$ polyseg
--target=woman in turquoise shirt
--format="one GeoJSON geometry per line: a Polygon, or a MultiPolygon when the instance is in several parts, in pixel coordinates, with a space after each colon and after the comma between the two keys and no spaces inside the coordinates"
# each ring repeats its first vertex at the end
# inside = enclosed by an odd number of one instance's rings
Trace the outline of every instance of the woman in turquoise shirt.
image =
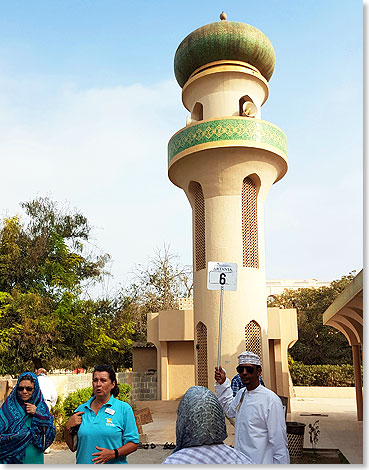
{"type": "Polygon", "coordinates": [[[7,464],[44,464],[44,450],[52,444],[55,436],[56,430],[53,424],[53,418],[43,398],[36,375],[31,372],[24,372],[18,379],[17,384],[13,389],[2,406],[0,412],[0,463],[7,464]]]}
{"type": "Polygon", "coordinates": [[[92,379],[93,395],[86,403],[79,406],[67,422],[65,428],[65,441],[72,451],[77,450],[76,464],[127,464],[126,456],[137,450],[139,439],[138,432],[133,412],[129,404],[115,398],[119,394],[119,390],[115,372],[110,365],[95,366],[92,379]],[[73,437],[77,435],[77,445],[73,437]]]}

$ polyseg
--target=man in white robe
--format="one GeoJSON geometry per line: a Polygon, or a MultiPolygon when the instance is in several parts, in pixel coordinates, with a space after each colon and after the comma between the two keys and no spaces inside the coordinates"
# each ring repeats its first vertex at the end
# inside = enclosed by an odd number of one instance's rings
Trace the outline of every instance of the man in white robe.
{"type": "MultiPolygon", "coordinates": [[[[36,375],[38,376],[38,380],[39,384],[44,400],[51,411],[51,407],[55,406],[57,401],[58,396],[56,388],[54,384],[51,379],[46,376],[47,372],[44,368],[40,368],[36,370],[36,375]]],[[[44,454],[50,454],[50,447],[44,450],[44,454]]]]}
{"type": "Polygon", "coordinates": [[[238,356],[238,365],[237,370],[246,388],[240,389],[234,399],[229,379],[226,376],[225,369],[215,367],[215,389],[217,397],[226,415],[231,418],[235,418],[235,437],[234,448],[242,452],[257,464],[290,464],[286,430],[285,415],[280,398],[276,394],[259,383],[259,377],[261,373],[261,364],[259,356],[246,350],[238,356]]]}

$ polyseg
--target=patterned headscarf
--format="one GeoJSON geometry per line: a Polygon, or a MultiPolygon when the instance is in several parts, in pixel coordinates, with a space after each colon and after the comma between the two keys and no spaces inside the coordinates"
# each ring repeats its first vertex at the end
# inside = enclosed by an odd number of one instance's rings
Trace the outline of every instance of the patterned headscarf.
{"type": "Polygon", "coordinates": [[[243,351],[238,357],[238,365],[243,364],[251,364],[259,366],[261,366],[261,364],[260,357],[256,354],[250,351],[243,351]]]}
{"type": "Polygon", "coordinates": [[[176,434],[176,447],[173,452],[175,452],[183,448],[205,445],[220,444],[226,439],[227,435],[224,413],[222,408],[216,396],[207,388],[200,386],[193,386],[187,390],[179,404],[177,411],[176,434]]]}
{"type": "Polygon", "coordinates": [[[17,383],[5,401],[0,410],[0,461],[4,464],[22,464],[24,460],[27,446],[32,443],[42,452],[51,445],[54,439],[56,432],[53,422],[54,419],[50,413],[48,407],[45,402],[39,386],[37,376],[31,372],[25,372],[19,376],[17,383]],[[21,381],[29,379],[31,377],[34,387],[33,393],[28,402],[36,406],[36,411],[32,418],[31,428],[24,426],[29,416],[26,412],[26,406],[19,394],[18,386],[21,381]]]}

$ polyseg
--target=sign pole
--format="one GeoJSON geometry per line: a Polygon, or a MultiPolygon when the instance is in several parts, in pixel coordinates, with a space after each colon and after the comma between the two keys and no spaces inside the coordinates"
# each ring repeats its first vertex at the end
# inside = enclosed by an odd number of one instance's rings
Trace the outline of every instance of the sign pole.
{"type": "Polygon", "coordinates": [[[219,328],[218,347],[218,358],[217,362],[218,370],[220,366],[221,350],[221,344],[222,328],[222,324],[223,304],[223,299],[224,285],[221,285],[220,307],[219,324],[219,328]]]}

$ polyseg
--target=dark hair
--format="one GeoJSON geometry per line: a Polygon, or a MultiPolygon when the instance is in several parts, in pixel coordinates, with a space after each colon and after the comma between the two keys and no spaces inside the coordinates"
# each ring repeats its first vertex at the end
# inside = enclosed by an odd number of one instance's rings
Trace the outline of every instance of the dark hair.
{"type": "Polygon", "coordinates": [[[23,381],[24,380],[28,380],[32,382],[32,383],[36,383],[35,382],[34,378],[30,375],[25,375],[21,377],[19,377],[19,382],[23,381]]]}
{"type": "Polygon", "coordinates": [[[109,364],[105,364],[103,365],[99,365],[95,366],[92,376],[94,376],[95,371],[96,372],[108,372],[111,382],[115,382],[115,387],[111,390],[111,394],[116,398],[119,394],[119,388],[115,371],[114,370],[109,364]]]}

